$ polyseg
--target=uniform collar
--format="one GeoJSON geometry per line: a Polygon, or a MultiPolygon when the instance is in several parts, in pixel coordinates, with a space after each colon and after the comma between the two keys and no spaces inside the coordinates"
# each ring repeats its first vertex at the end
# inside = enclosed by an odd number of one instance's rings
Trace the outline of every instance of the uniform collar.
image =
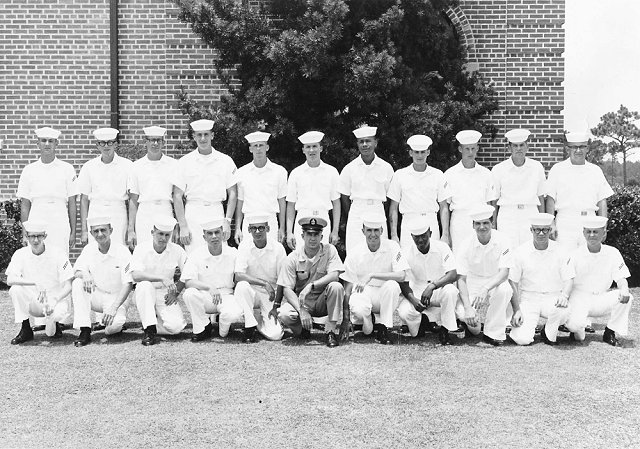
{"type": "Polygon", "coordinates": [[[257,167],[253,162],[253,161],[247,164],[251,170],[271,170],[274,164],[267,158],[266,164],[262,167],[257,167]]]}
{"type": "Polygon", "coordinates": [[[301,166],[306,170],[311,170],[323,168],[327,165],[321,160],[319,165],[316,167],[312,167],[305,161],[303,165],[301,166]]]}
{"type": "MultiPolygon", "coordinates": [[[[380,165],[381,161],[379,157],[374,152],[374,158],[369,166],[380,165]]],[[[356,157],[356,163],[359,165],[364,166],[368,166],[364,162],[361,155],[358,155],[357,159],[356,157]]]]}
{"type": "Polygon", "coordinates": [[[317,260],[326,252],[327,248],[326,244],[321,243],[321,248],[318,252],[313,258],[309,258],[305,253],[304,250],[304,246],[302,246],[298,252],[297,258],[299,262],[304,262],[308,260],[309,261],[313,262],[317,260]]]}

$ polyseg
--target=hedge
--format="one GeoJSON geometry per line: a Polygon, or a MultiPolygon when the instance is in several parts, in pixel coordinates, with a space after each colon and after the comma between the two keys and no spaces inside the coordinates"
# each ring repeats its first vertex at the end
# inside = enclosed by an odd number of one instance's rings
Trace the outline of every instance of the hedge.
{"type": "Polygon", "coordinates": [[[621,253],[632,275],[631,284],[636,285],[640,285],[640,187],[636,186],[624,186],[614,185],[613,187],[615,194],[608,199],[609,220],[607,230],[606,244],[616,247],[621,253]]]}

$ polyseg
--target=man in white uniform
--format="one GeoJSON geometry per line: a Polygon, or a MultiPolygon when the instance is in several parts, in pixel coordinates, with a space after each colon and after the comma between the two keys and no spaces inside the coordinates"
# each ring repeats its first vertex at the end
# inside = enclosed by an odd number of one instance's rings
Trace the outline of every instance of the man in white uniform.
{"type": "Polygon", "coordinates": [[[316,216],[321,218],[331,224],[331,231],[323,232],[323,243],[337,244],[339,240],[338,233],[341,214],[340,194],[338,190],[339,175],[336,168],[323,162],[320,157],[323,148],[321,144],[324,134],[318,131],[308,131],[297,138],[302,144],[302,150],[306,158],[306,162],[292,170],[288,180],[287,193],[287,245],[292,249],[304,246],[301,231],[297,224],[296,218],[316,216]],[[329,210],[332,210],[332,217],[329,221],[329,210]]]}
{"type": "MultiPolygon", "coordinates": [[[[225,244],[224,235],[225,219],[218,217],[200,224],[204,235],[206,246],[195,248],[189,257],[181,278],[185,284],[186,288],[183,298],[191,315],[193,327],[192,343],[211,339],[213,328],[209,314],[219,314],[219,335],[224,338],[228,335],[232,323],[239,322],[247,323],[246,318],[253,319],[253,309],[245,303],[241,303],[234,296],[234,270],[237,257],[237,250],[225,244]]],[[[253,343],[256,325],[245,325],[243,339],[245,343],[253,343]]]]}
{"type": "Polygon", "coordinates": [[[633,299],[629,291],[627,280],[630,273],[620,253],[616,248],[602,244],[606,234],[606,228],[607,218],[598,216],[583,218],[584,236],[587,244],[578,248],[571,256],[571,262],[575,271],[574,285],[569,298],[569,316],[566,326],[572,333],[574,339],[581,341],[585,339],[585,326],[587,322],[587,317],[609,317],[603,336],[603,341],[613,346],[620,344],[615,334],[627,335],[629,316],[633,299]],[[617,289],[609,290],[613,280],[616,284],[617,289]]]}
{"type": "MultiPolygon", "coordinates": [[[[481,331],[481,323],[484,323],[483,341],[495,346],[501,346],[506,338],[505,330],[507,309],[512,297],[512,290],[508,282],[509,270],[512,264],[509,239],[498,231],[492,230],[494,207],[487,205],[483,205],[470,212],[475,234],[462,244],[458,253],[458,286],[464,311],[464,320],[470,333],[477,336],[481,331]]],[[[513,310],[519,310],[516,303],[513,310]]]]}
{"type": "Polygon", "coordinates": [[[444,174],[439,170],[427,164],[427,159],[432,141],[427,135],[413,135],[406,141],[410,148],[409,153],[413,161],[411,165],[396,171],[392,179],[387,195],[390,200],[389,211],[390,238],[399,243],[404,252],[415,246],[412,237],[410,230],[425,219],[428,221],[432,239],[440,239],[438,220],[436,214],[439,212],[443,226],[443,240],[449,243],[449,210],[447,200],[448,196],[446,191],[444,174]],[[398,238],[398,212],[402,213],[402,220],[400,238],[398,238]]]}
{"type": "Polygon", "coordinates": [[[175,280],[176,269],[183,270],[186,259],[186,253],[180,246],[171,242],[171,238],[177,221],[172,217],[158,216],[153,222],[152,240],[139,243],[133,254],[130,267],[132,280],[137,283],[136,287],[135,300],[144,331],[142,342],[143,346],[149,346],[157,343],[157,333],[173,335],[180,333],[186,326],[182,311],[178,303],[178,295],[184,286],[183,282],[175,280]]]}
{"type": "Polygon", "coordinates": [[[224,219],[224,243],[230,237],[231,231],[230,224],[235,212],[237,199],[236,176],[237,167],[230,157],[214,149],[211,144],[213,137],[213,121],[204,119],[192,122],[193,136],[197,144],[197,148],[179,159],[177,173],[169,178],[173,183],[173,198],[176,216],[180,230],[180,241],[185,247],[189,255],[196,247],[207,247],[200,224],[211,219],[224,219]],[[222,202],[227,200],[227,210],[224,212],[222,202]]]}
{"type": "Polygon", "coordinates": [[[72,284],[72,296],[74,308],[74,328],[80,329],[80,334],[74,343],[77,348],[91,343],[91,311],[103,313],[102,321],[105,326],[105,334],[110,335],[120,333],[126,320],[126,310],[123,305],[132,289],[132,281],[130,273],[131,252],[123,244],[111,240],[113,230],[110,217],[88,217],[87,222],[94,241],[84,247],[74,267],[75,278],[72,284]]]}
{"type": "Polygon", "coordinates": [[[271,319],[269,314],[275,301],[280,302],[282,297],[282,287],[277,285],[278,274],[287,259],[286,251],[281,243],[269,237],[269,215],[251,214],[244,217],[251,239],[247,238],[240,243],[235,265],[235,296],[239,302],[248,304],[250,309],[258,308],[260,312],[260,319],[256,320],[253,314],[246,314],[245,319],[245,326],[250,327],[257,326],[257,330],[266,338],[270,340],[280,340],[283,335],[283,330],[277,319],[271,319]]]}
{"type": "Polygon", "coordinates": [[[589,137],[587,133],[566,133],[566,148],[569,153],[569,158],[554,165],[549,172],[546,191],[546,213],[556,213],[556,220],[557,242],[565,247],[567,251],[571,252],[579,246],[586,244],[582,232],[582,217],[597,215],[607,217],[607,198],[612,195],[613,191],[604,176],[601,169],[596,165],[586,161],[589,137]]]}
{"type": "Polygon", "coordinates": [[[528,149],[528,140],[531,133],[525,129],[513,129],[505,134],[511,154],[509,158],[494,166],[492,170],[493,179],[497,201],[496,215],[493,217],[496,228],[510,239],[511,249],[531,240],[529,228],[529,217],[536,213],[545,211],[544,195],[545,181],[545,172],[541,163],[526,156],[528,149]]]}
{"type": "Polygon", "coordinates": [[[287,172],[285,168],[270,161],[267,157],[269,147],[268,140],[271,135],[265,132],[257,131],[244,136],[249,144],[249,150],[252,154],[254,160],[237,170],[237,179],[238,199],[235,214],[235,240],[238,245],[244,236],[248,236],[247,225],[243,219],[243,215],[269,212],[269,237],[278,242],[283,242],[285,237],[286,217],[287,172]]]}
{"type": "Polygon", "coordinates": [[[126,202],[129,198],[127,182],[133,162],[128,159],[119,156],[116,152],[118,130],[111,128],[101,128],[93,131],[97,148],[102,154],[86,162],[81,169],[77,182],[77,191],[81,194],[80,205],[81,227],[81,244],[86,245],[89,241],[89,231],[87,223],[87,216],[109,217],[112,230],[110,240],[121,245],[125,245],[128,220],[126,202]]]}
{"type": "Polygon", "coordinates": [[[10,341],[13,346],[33,339],[34,335],[29,322],[29,316],[45,317],[45,332],[47,336],[59,339],[62,335],[62,328],[59,323],[68,317],[70,308],[71,281],[73,274],[71,263],[60,247],[45,245],[47,223],[31,219],[23,224],[29,246],[18,249],[13,255],[6,271],[7,283],[10,287],[9,292],[15,312],[15,323],[21,323],[21,329],[15,338],[10,341]]]}
{"type": "Polygon", "coordinates": [[[37,143],[41,155],[38,160],[29,164],[23,169],[18,184],[17,197],[21,199],[21,223],[31,220],[38,221],[43,221],[47,223],[47,246],[57,246],[68,257],[70,247],[75,246],[76,234],[76,218],[77,208],[76,203],[75,170],[72,165],[57,158],[56,150],[61,132],[48,127],[36,129],[37,143]]]}
{"type": "Polygon", "coordinates": [[[173,218],[172,199],[173,186],[170,180],[177,169],[176,160],[162,153],[166,129],[157,126],[143,128],[145,135],[145,142],[147,154],[132,164],[128,183],[129,191],[129,223],[127,233],[127,243],[131,249],[137,244],[152,241],[152,231],[154,227],[154,221],[156,217],[173,218]]]}
{"type": "Polygon", "coordinates": [[[461,161],[444,172],[450,196],[448,200],[450,204],[451,214],[449,227],[451,240],[451,247],[457,256],[458,247],[473,234],[472,223],[469,212],[473,209],[483,204],[489,204],[496,199],[492,178],[490,171],[476,162],[477,153],[479,149],[478,142],[482,136],[480,132],[473,130],[466,130],[458,132],[456,138],[459,144],[458,149],[461,155],[461,161]]]}
{"type": "Polygon", "coordinates": [[[403,322],[408,326],[409,332],[412,337],[423,337],[429,325],[428,314],[433,314],[439,310],[442,324],[439,331],[439,340],[442,345],[451,345],[449,331],[456,331],[458,327],[456,319],[456,305],[458,301],[458,290],[454,284],[457,278],[456,263],[452,252],[446,243],[432,238],[432,234],[430,229],[431,223],[426,217],[419,221],[414,221],[413,226],[410,230],[414,245],[403,252],[410,267],[408,280],[399,284],[404,297],[398,307],[398,313],[403,322]]]}
{"type": "Polygon", "coordinates": [[[521,245],[513,253],[513,264],[509,272],[509,277],[513,290],[514,315],[512,321],[512,329],[509,336],[517,345],[528,345],[533,342],[536,326],[541,316],[548,319],[541,333],[544,343],[555,345],[559,325],[565,323],[568,315],[567,305],[575,274],[568,255],[559,244],[549,239],[552,228],[553,214],[540,213],[530,217],[531,229],[533,236],[532,242],[521,245]]]}
{"type": "Polygon", "coordinates": [[[378,331],[376,337],[381,344],[389,344],[388,328],[393,326],[393,313],[398,304],[401,290],[399,284],[407,279],[410,267],[400,250],[399,244],[391,240],[381,239],[384,221],[379,219],[379,214],[364,217],[361,231],[364,236],[365,244],[357,247],[347,254],[345,262],[345,271],[340,277],[346,282],[345,295],[354,322],[363,322],[363,334],[370,335],[374,329],[374,313],[379,314],[378,331]]]}
{"type": "Polygon", "coordinates": [[[382,222],[383,228],[381,239],[388,239],[384,204],[393,174],[393,168],[389,163],[376,156],[375,152],[378,142],[376,137],[377,127],[364,126],[352,131],[356,138],[360,156],[346,165],[340,174],[338,191],[341,193],[342,209],[347,216],[346,235],[346,250],[347,254],[359,246],[366,246],[362,233],[363,216],[368,215],[378,215],[377,221],[382,222]]]}
{"type": "Polygon", "coordinates": [[[281,307],[277,299],[272,308],[271,316],[278,316],[284,326],[290,328],[295,335],[302,339],[309,338],[312,325],[312,317],[328,317],[325,326],[325,343],[330,349],[339,345],[339,341],[348,339],[349,328],[348,311],[344,299],[344,289],[338,278],[344,268],[337,251],[333,245],[321,243],[323,228],[327,226],[326,219],[315,217],[301,217],[298,221],[303,234],[304,245],[298,247],[288,255],[278,277],[278,285],[283,288],[283,296],[286,303],[281,307]],[[335,335],[339,325],[339,336],[335,335]]]}

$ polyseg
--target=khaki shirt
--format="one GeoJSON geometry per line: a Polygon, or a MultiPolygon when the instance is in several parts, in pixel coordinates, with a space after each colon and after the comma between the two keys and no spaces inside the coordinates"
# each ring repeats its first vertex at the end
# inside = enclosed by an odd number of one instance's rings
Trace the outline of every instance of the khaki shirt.
{"type": "MultiPolygon", "coordinates": [[[[345,270],[336,249],[332,244],[322,244],[320,251],[312,258],[308,258],[304,252],[304,247],[298,248],[288,255],[286,260],[278,276],[278,285],[290,288],[298,295],[307,284],[311,283],[323,277],[328,273],[336,271],[341,272],[345,270]]],[[[314,290],[310,294],[306,299],[313,299],[319,296],[323,292],[314,290]]]]}

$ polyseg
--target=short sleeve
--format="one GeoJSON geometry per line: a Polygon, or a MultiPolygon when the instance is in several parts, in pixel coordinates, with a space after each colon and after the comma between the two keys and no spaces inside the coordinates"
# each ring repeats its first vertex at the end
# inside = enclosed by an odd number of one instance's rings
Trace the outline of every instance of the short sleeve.
{"type": "Polygon", "coordinates": [[[78,177],[76,180],[76,185],[75,189],[79,195],[80,194],[89,195],[91,192],[91,187],[89,171],[88,165],[89,163],[88,161],[81,169],[78,177]]]}
{"type": "Polygon", "coordinates": [[[144,249],[140,246],[136,246],[133,253],[131,261],[131,271],[144,271],[146,267],[144,259],[144,249]]]}
{"type": "Polygon", "coordinates": [[[516,283],[520,282],[522,275],[522,262],[521,264],[522,252],[515,252],[513,256],[512,262],[512,266],[509,270],[509,280],[510,280],[516,283]]]}
{"type": "Polygon", "coordinates": [[[447,272],[454,270],[457,270],[456,260],[453,253],[446,243],[443,247],[444,248],[443,253],[443,260],[442,260],[444,271],[447,272]]]}
{"type": "Polygon", "coordinates": [[[250,253],[248,245],[244,244],[244,240],[240,245],[238,251],[237,257],[235,263],[234,271],[238,273],[246,273],[248,268],[248,264],[250,253]]]}
{"type": "Polygon", "coordinates": [[[406,259],[403,255],[399,246],[397,243],[393,242],[393,250],[392,252],[393,256],[392,265],[392,269],[394,272],[410,270],[410,265],[406,259]]]}
{"type": "Polygon", "coordinates": [[[74,167],[70,164],[68,164],[66,170],[65,182],[66,186],[67,193],[67,197],[75,196],[79,193],[78,189],[78,185],[76,181],[76,173],[74,167]]]}
{"type": "Polygon", "coordinates": [[[343,169],[339,176],[338,191],[342,194],[347,196],[351,196],[351,179],[350,166],[348,165],[343,168],[343,169]]]}
{"type": "Polygon", "coordinates": [[[23,269],[23,263],[22,252],[19,248],[12,256],[10,261],[5,271],[6,276],[11,276],[22,277],[23,269]]]}
{"type": "Polygon", "coordinates": [[[189,258],[186,262],[182,271],[180,280],[183,282],[190,280],[198,279],[198,268],[196,263],[193,258],[189,258]]]}
{"type": "Polygon", "coordinates": [[[387,193],[387,197],[394,201],[399,203],[401,200],[401,190],[400,177],[397,171],[393,177],[389,186],[387,193]]]}
{"type": "Polygon", "coordinates": [[[69,259],[62,255],[59,262],[58,275],[58,279],[60,283],[64,282],[73,278],[74,274],[73,267],[69,259]]]}
{"type": "Polygon", "coordinates": [[[565,256],[560,256],[561,260],[560,273],[562,281],[567,281],[575,278],[575,268],[569,257],[565,256]]]}
{"type": "Polygon", "coordinates": [[[90,250],[90,246],[88,245],[83,248],[83,249],[74,266],[74,271],[84,271],[89,272],[89,257],[88,253],[90,250]]]}
{"type": "Polygon", "coordinates": [[[23,199],[31,200],[31,192],[30,171],[30,167],[28,164],[23,170],[19,178],[18,186],[16,195],[20,198],[25,198],[23,199]]]}
{"type": "Polygon", "coordinates": [[[287,196],[287,174],[286,169],[282,168],[284,167],[279,167],[278,180],[278,192],[277,197],[278,199],[283,198],[287,196]]]}
{"type": "Polygon", "coordinates": [[[287,256],[285,262],[281,268],[278,277],[277,284],[291,289],[295,289],[296,279],[296,252],[294,251],[287,256]]]}
{"type": "Polygon", "coordinates": [[[332,245],[329,245],[329,257],[327,265],[327,273],[336,271],[339,272],[344,272],[344,266],[340,258],[336,248],[332,245]]]}
{"type": "Polygon", "coordinates": [[[340,276],[340,278],[347,282],[352,283],[356,283],[358,278],[357,273],[354,266],[355,261],[354,258],[347,255],[344,265],[344,272],[340,276]]]}
{"type": "Polygon", "coordinates": [[[613,268],[612,279],[615,281],[621,280],[621,279],[630,277],[631,275],[629,270],[621,254],[617,249],[613,248],[613,254],[612,252],[613,260],[613,268]]]}

